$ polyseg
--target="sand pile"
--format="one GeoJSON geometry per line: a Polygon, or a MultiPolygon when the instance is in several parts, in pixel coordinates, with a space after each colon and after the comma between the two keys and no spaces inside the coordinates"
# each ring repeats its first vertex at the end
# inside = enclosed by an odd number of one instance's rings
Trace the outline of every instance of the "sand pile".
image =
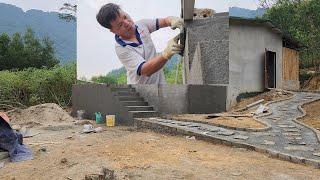
{"type": "Polygon", "coordinates": [[[59,106],[56,104],[52,103],[48,103],[30,107],[26,109],[17,109],[13,111],[8,112],[8,116],[10,117],[11,121],[11,123],[15,124],[32,126],[39,125],[50,125],[56,123],[57,123],[71,122],[75,120],[65,111],[59,106]]]}

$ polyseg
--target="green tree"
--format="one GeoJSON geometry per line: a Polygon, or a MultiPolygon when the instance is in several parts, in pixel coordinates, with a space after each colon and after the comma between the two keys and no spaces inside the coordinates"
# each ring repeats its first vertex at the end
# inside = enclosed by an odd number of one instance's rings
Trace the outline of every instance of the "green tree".
{"type": "Polygon", "coordinates": [[[260,0],[261,4],[266,2],[271,2],[265,15],[264,14],[264,18],[270,20],[283,30],[286,31],[302,44],[307,48],[302,49],[300,54],[301,58],[302,67],[309,66],[318,66],[318,70],[320,71],[320,15],[320,0],[260,0]]]}
{"type": "Polygon", "coordinates": [[[14,35],[13,33],[12,39],[9,45],[8,49],[7,58],[6,63],[7,61],[6,67],[9,69],[21,69],[24,65],[25,67],[26,62],[24,58],[24,45],[23,40],[20,34],[19,33],[15,33],[14,35]]]}
{"type": "Polygon", "coordinates": [[[9,36],[6,34],[4,33],[0,35],[0,71],[7,68],[7,57],[9,45],[11,40],[9,36]]]}
{"type": "Polygon", "coordinates": [[[91,81],[92,80],[94,82],[98,83],[113,84],[117,84],[117,79],[115,77],[111,76],[106,75],[108,76],[104,76],[92,77],[91,81]]]}
{"type": "Polygon", "coordinates": [[[41,40],[36,37],[35,34],[31,28],[28,28],[23,36],[18,33],[13,34],[11,38],[4,32],[0,37],[0,70],[7,70],[16,69],[20,70],[31,67],[38,68],[51,68],[58,64],[59,60],[55,56],[54,52],[53,43],[48,37],[45,37],[41,40]]]}

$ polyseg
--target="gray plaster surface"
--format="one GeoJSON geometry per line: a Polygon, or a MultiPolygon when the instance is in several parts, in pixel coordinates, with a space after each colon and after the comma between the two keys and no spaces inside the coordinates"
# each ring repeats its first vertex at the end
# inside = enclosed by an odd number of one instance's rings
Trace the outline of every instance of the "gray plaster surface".
{"type": "Polygon", "coordinates": [[[265,89],[264,80],[264,72],[265,56],[266,50],[276,52],[276,88],[283,88],[282,77],[282,49],[283,51],[282,38],[280,35],[275,33],[269,28],[260,24],[238,22],[231,19],[230,22],[230,28],[229,61],[229,78],[228,107],[229,107],[236,103],[236,98],[239,94],[249,92],[261,92],[265,89]]]}
{"type": "Polygon", "coordinates": [[[311,129],[294,121],[298,117],[302,115],[302,112],[297,109],[299,105],[320,99],[320,94],[316,93],[310,93],[300,92],[295,94],[293,98],[285,101],[273,103],[268,106],[272,112],[271,115],[258,118],[262,121],[270,124],[272,128],[270,130],[262,132],[254,132],[231,130],[206,124],[193,122],[187,122],[164,119],[152,118],[154,119],[141,119],[144,121],[153,124],[151,129],[157,128],[157,124],[163,127],[171,128],[175,129],[179,132],[185,133],[188,132],[197,135],[201,135],[201,137],[218,140],[224,143],[231,145],[235,144],[244,146],[257,151],[265,152],[269,153],[272,157],[281,158],[281,159],[299,163],[310,164],[316,167],[320,167],[320,145],[316,133],[311,129]]]}
{"type": "Polygon", "coordinates": [[[186,79],[186,83],[191,84],[195,82],[191,79],[196,73],[194,71],[198,69],[200,74],[202,71],[203,77],[200,79],[203,79],[203,84],[229,84],[229,13],[219,13],[211,18],[195,20],[186,23],[186,27],[187,31],[186,40],[185,56],[188,57],[184,59],[185,69],[186,79]],[[201,52],[200,58],[202,59],[194,58],[200,55],[195,56],[197,46],[200,46],[201,52]],[[201,69],[197,68],[193,68],[192,66],[202,67],[201,69]],[[191,69],[193,72],[193,74],[189,73],[191,69]],[[194,59],[199,61],[193,62],[194,59]]]}

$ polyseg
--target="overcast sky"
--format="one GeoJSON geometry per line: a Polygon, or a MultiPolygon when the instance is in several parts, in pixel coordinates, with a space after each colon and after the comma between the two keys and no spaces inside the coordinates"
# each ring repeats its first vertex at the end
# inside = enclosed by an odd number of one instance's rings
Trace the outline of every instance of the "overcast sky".
{"type": "MultiPolygon", "coordinates": [[[[104,75],[112,70],[122,66],[115,53],[114,46],[114,35],[108,30],[101,27],[96,21],[95,17],[101,6],[107,3],[111,2],[119,4],[124,11],[128,12],[134,21],[147,18],[158,18],[170,16],[180,16],[181,0],[0,0],[0,2],[11,4],[21,7],[25,11],[31,9],[39,9],[45,11],[58,11],[61,6],[66,2],[74,3],[78,4],[77,38],[77,62],[78,78],[84,77],[89,80],[92,76],[104,75]]],[[[250,9],[256,9],[258,5],[257,0],[196,0],[195,8],[208,8],[213,9],[217,12],[227,12],[229,8],[235,6],[250,9]]],[[[164,28],[152,34],[152,38],[158,52],[162,51],[165,47],[168,40],[178,34],[178,30],[174,31],[169,28],[164,28]]]]}

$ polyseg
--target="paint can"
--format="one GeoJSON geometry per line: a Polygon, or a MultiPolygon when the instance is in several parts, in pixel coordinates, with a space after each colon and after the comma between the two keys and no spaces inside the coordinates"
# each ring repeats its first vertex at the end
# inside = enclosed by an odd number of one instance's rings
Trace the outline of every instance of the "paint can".
{"type": "Polygon", "coordinates": [[[106,115],[106,126],[111,127],[115,126],[115,115],[106,115]]]}

